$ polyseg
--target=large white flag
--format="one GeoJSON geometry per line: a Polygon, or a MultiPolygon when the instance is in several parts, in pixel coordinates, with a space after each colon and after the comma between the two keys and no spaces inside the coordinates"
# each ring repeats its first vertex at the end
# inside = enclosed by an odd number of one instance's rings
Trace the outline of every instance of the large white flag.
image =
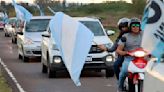
{"type": "Polygon", "coordinates": [[[76,86],[80,86],[81,84],[79,80],[79,79],[81,72],[82,69],[91,46],[92,42],[94,36],[92,32],[86,27],[84,25],[65,14],[61,12],[57,12],[54,17],[50,20],[50,29],[53,37],[61,53],[62,57],[62,58],[67,69],[71,77],[71,78],[76,85],[76,86]]]}
{"type": "Polygon", "coordinates": [[[164,54],[164,2],[161,0],[149,0],[149,1],[145,9],[143,18],[142,19],[142,25],[141,27],[144,32],[142,43],[142,47],[152,53],[152,55],[153,55],[160,59],[161,55],[164,54]]]}

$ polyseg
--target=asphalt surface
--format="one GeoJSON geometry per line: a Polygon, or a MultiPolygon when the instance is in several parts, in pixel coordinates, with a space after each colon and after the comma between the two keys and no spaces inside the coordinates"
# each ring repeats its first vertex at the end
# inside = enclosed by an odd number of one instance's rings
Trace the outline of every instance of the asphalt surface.
{"type": "Polygon", "coordinates": [[[3,31],[0,31],[0,57],[7,66],[11,71],[16,78],[19,83],[26,92],[116,92],[116,88],[117,86],[115,77],[109,78],[105,78],[104,72],[98,72],[86,71],[83,73],[82,74],[80,80],[82,84],[82,86],[78,87],[75,86],[69,76],[69,74],[63,71],[64,72],[59,72],[57,78],[49,79],[47,75],[48,74],[43,74],[41,71],[41,64],[39,59],[33,59],[29,62],[28,63],[24,63],[22,60],[18,59],[17,46],[16,44],[12,44],[11,39],[11,37],[5,37],[3,31]]]}

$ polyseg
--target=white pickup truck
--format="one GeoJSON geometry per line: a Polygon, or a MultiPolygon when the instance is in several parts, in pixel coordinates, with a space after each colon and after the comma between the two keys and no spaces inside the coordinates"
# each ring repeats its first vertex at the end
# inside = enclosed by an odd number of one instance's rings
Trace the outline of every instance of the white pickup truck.
{"type": "MultiPolygon", "coordinates": [[[[100,49],[96,46],[102,44],[108,47],[109,48],[112,46],[113,42],[109,39],[107,34],[104,29],[101,23],[98,19],[85,17],[76,17],[78,18],[74,18],[79,21],[91,30],[94,34],[94,42],[93,42],[85,62],[83,70],[87,69],[97,71],[101,71],[102,69],[106,70],[106,77],[110,77],[114,76],[113,68],[113,64],[115,59],[114,58],[114,53],[109,53],[105,51],[100,50],[100,49]]],[[[52,37],[52,33],[50,29],[51,28],[47,28],[47,32],[46,30],[42,35],[41,49],[42,55],[41,54],[42,71],[43,73],[47,73],[48,71],[48,76],[49,78],[56,77],[56,71],[58,71],[66,69],[66,68],[62,60],[60,53],[61,52],[57,49],[56,44],[52,37]]]]}

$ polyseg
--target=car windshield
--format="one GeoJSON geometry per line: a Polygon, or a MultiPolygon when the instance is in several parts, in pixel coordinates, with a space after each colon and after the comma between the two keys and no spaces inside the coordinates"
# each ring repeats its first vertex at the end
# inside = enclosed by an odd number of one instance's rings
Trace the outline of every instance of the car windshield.
{"type": "Polygon", "coordinates": [[[41,32],[46,31],[47,25],[48,27],[49,19],[32,19],[34,20],[29,20],[31,21],[26,24],[26,29],[25,27],[26,31],[27,32],[41,32]]]}
{"type": "Polygon", "coordinates": [[[101,26],[99,23],[100,22],[94,21],[80,21],[80,22],[90,29],[94,34],[94,36],[104,36],[105,35],[101,26]]]}

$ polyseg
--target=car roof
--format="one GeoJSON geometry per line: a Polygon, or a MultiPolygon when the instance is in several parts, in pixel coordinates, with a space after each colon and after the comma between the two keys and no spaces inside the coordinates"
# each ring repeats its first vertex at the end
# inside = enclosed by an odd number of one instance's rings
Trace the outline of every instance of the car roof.
{"type": "Polygon", "coordinates": [[[11,17],[8,19],[16,19],[16,17],[11,17]]]}
{"type": "Polygon", "coordinates": [[[34,16],[30,19],[50,19],[54,16],[34,16]]]}
{"type": "Polygon", "coordinates": [[[98,21],[100,20],[96,18],[86,17],[72,17],[76,20],[81,21],[98,21]]]}

